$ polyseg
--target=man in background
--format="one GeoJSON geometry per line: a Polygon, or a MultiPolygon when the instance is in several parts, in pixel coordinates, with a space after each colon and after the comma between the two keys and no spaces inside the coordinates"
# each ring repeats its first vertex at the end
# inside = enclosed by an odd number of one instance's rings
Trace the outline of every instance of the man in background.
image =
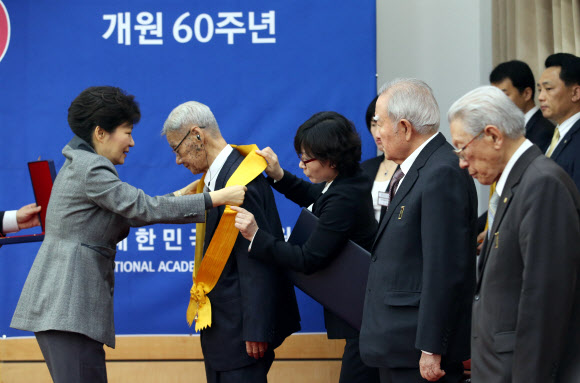
{"type": "Polygon", "coordinates": [[[544,117],[557,123],[551,143],[545,154],[561,166],[575,182],[576,186],[580,188],[580,134],[577,134],[580,130],[580,58],[568,53],[556,53],[548,57],[545,62],[546,68],[542,74],[538,84],[540,107],[544,117]]]}
{"type": "Polygon", "coordinates": [[[542,112],[535,104],[534,100],[536,83],[532,72],[529,66],[524,62],[517,60],[500,63],[491,73],[489,77],[490,84],[498,88],[504,92],[524,114],[525,120],[525,135],[531,142],[535,144],[544,152],[548,149],[554,132],[554,126],[550,121],[543,117],[542,112]]]}

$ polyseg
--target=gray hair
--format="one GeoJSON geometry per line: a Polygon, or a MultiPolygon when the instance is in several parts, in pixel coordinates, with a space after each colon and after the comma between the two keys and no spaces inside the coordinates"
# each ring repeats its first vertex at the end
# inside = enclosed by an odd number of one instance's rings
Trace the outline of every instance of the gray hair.
{"type": "Polygon", "coordinates": [[[438,131],[440,120],[439,108],[434,96],[431,88],[424,82],[420,80],[411,78],[398,78],[382,86],[379,91],[379,95],[385,94],[389,96],[387,108],[390,120],[395,123],[403,119],[408,120],[414,127],[417,132],[422,135],[432,134],[438,131]]]}
{"type": "Polygon", "coordinates": [[[523,112],[499,89],[493,86],[481,86],[469,92],[453,103],[448,112],[448,118],[450,123],[457,118],[463,122],[465,132],[475,136],[484,130],[487,125],[495,125],[503,134],[512,139],[517,139],[525,134],[525,120],[523,112]]]}
{"type": "Polygon", "coordinates": [[[203,128],[209,131],[210,135],[214,137],[220,134],[219,127],[213,114],[209,107],[201,103],[194,101],[190,101],[182,104],[173,109],[164,123],[161,135],[165,135],[170,131],[175,131],[195,125],[203,128]]]}

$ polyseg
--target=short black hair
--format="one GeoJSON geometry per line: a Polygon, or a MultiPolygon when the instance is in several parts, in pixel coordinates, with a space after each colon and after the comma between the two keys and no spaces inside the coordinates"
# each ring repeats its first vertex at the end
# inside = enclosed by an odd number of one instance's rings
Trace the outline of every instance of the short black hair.
{"type": "Polygon", "coordinates": [[[547,57],[545,64],[545,68],[554,67],[561,67],[559,78],[564,82],[566,86],[575,85],[573,84],[580,85],[580,58],[574,55],[567,53],[556,53],[547,57]]]}
{"type": "Polygon", "coordinates": [[[520,93],[523,93],[526,88],[531,88],[532,92],[532,99],[534,98],[536,85],[534,77],[530,67],[525,62],[517,60],[514,60],[502,63],[495,67],[490,74],[489,81],[492,84],[500,83],[509,77],[514,87],[517,88],[520,93]]]}
{"type": "Polygon", "coordinates": [[[375,114],[376,107],[376,103],[378,99],[378,94],[371,102],[368,107],[366,113],[365,119],[368,130],[370,131],[371,127],[372,120],[375,114]]]}
{"type": "Polygon", "coordinates": [[[134,96],[128,94],[120,88],[109,86],[100,86],[96,87],[89,87],[79,94],[72,102],[68,110],[68,122],[72,132],[92,146],[93,146],[92,137],[94,130],[98,126],[110,133],[114,132],[117,127],[126,123],[137,124],[141,116],[138,103],[134,100],[134,96]]]}
{"type": "Polygon", "coordinates": [[[328,161],[329,164],[335,166],[339,174],[347,176],[353,176],[360,168],[359,162],[361,158],[361,140],[352,122],[338,113],[329,111],[316,113],[299,127],[296,133],[294,141],[294,145],[296,152],[300,155],[303,151],[309,156],[315,158],[320,161],[328,161]]]}

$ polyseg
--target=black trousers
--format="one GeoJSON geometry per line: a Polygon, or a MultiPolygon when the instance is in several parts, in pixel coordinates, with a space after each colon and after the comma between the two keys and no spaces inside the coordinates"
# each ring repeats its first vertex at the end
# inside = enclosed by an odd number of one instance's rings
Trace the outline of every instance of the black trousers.
{"type": "Polygon", "coordinates": [[[363,362],[360,356],[359,343],[359,337],[354,338],[347,338],[342,359],[341,369],[339,383],[379,383],[379,372],[377,368],[367,366],[363,362]]]}
{"type": "Polygon", "coordinates": [[[54,383],[107,383],[107,379],[105,359],[105,353],[103,344],[84,335],[78,333],[50,330],[35,333],[35,335],[54,383]]]}
{"type": "Polygon", "coordinates": [[[204,361],[207,381],[207,383],[267,383],[267,374],[274,360],[275,355],[273,350],[267,350],[264,356],[254,363],[244,367],[228,371],[216,371],[209,365],[207,361],[204,361]]]}
{"type": "MultiPolygon", "coordinates": [[[[420,372],[419,368],[379,368],[380,378],[380,383],[427,383],[428,381],[422,378],[420,372]]],[[[458,383],[462,381],[463,377],[463,365],[461,362],[457,363],[447,364],[449,365],[442,365],[442,369],[447,373],[442,378],[437,381],[439,383],[458,383]]]]}

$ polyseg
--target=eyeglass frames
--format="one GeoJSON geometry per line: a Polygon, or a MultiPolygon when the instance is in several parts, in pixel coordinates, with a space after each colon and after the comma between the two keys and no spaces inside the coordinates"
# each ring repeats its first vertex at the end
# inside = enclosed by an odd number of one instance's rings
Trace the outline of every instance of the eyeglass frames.
{"type": "Polygon", "coordinates": [[[465,158],[462,153],[469,145],[483,133],[484,133],[484,131],[483,129],[480,133],[475,136],[465,145],[461,148],[459,149],[455,149],[454,152],[459,158],[461,160],[465,160],[465,158]]]}

